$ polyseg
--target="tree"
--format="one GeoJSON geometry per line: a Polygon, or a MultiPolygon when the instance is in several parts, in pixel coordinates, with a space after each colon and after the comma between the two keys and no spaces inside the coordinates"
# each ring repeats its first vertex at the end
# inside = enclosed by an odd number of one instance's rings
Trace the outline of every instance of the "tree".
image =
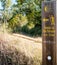
{"type": "MultiPolygon", "coordinates": [[[[41,4],[42,0],[16,0],[17,2],[17,7],[18,7],[21,14],[25,14],[27,16],[28,22],[26,26],[28,26],[29,27],[32,22],[32,25],[34,25],[33,28],[28,32],[32,32],[36,34],[37,36],[37,34],[41,34],[41,4]],[[37,32],[39,33],[36,33],[37,32]]],[[[26,27],[25,26],[25,28],[26,28],[26,27]]]]}
{"type": "Polygon", "coordinates": [[[9,8],[11,3],[11,0],[1,0],[3,9],[4,10],[9,8]]]}
{"type": "MultiPolygon", "coordinates": [[[[10,23],[13,20],[13,24],[12,25],[14,24],[15,25],[14,23],[16,22],[17,23],[19,22],[19,23],[22,23],[23,24],[23,23],[21,22],[23,17],[26,17],[27,21],[26,25],[23,26],[22,29],[24,29],[27,30],[28,29],[31,35],[32,32],[34,33],[37,35],[37,34],[41,34],[41,2],[42,2],[42,0],[16,0],[17,4],[15,4],[11,6],[11,9],[9,10],[10,7],[10,2],[11,2],[11,0],[1,0],[4,11],[4,12],[6,12],[4,13],[5,14],[5,16],[3,16],[7,18],[8,22],[10,23]],[[11,16],[9,17],[8,13],[9,14],[9,11],[10,11],[11,16]],[[27,28],[27,29],[25,29],[25,28],[27,28]],[[37,31],[38,33],[36,33],[37,31]],[[21,16],[21,15],[23,15],[21,16]],[[17,16],[17,18],[16,17],[17,16]],[[17,19],[17,18],[19,18],[17,19]],[[26,27],[24,28],[24,27],[26,27]],[[5,13],[6,13],[6,14],[5,13]],[[8,18],[9,17],[9,18],[8,18]]],[[[20,27],[17,25],[17,27],[20,27]]],[[[11,24],[8,24],[11,25],[11,24]]],[[[19,24],[19,25],[21,25],[19,24]]]]}
{"type": "Polygon", "coordinates": [[[9,19],[10,18],[9,13],[10,15],[10,10],[11,4],[11,0],[1,0],[3,9],[2,13],[4,18],[7,19],[9,19]]]}
{"type": "Polygon", "coordinates": [[[11,14],[10,12],[11,0],[1,0],[2,5],[3,9],[1,13],[3,17],[3,27],[4,25],[3,29],[4,27],[4,33],[7,26],[8,28],[8,21],[11,17],[10,13],[11,14]],[[9,15],[10,15],[10,16],[9,17],[9,15]]]}

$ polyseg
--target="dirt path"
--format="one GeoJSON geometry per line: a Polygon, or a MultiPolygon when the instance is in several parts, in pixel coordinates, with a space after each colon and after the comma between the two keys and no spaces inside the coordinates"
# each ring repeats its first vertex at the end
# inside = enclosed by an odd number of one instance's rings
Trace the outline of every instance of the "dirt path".
{"type": "Polygon", "coordinates": [[[34,38],[27,36],[20,34],[14,34],[12,35],[20,37],[26,39],[27,39],[31,41],[37,42],[38,43],[42,43],[42,38],[40,37],[34,38]]]}

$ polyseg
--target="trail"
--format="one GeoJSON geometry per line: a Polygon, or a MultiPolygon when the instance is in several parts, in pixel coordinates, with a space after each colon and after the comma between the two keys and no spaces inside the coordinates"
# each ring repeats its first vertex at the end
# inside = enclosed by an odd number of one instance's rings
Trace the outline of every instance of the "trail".
{"type": "Polygon", "coordinates": [[[37,38],[27,36],[20,34],[12,34],[15,36],[19,37],[32,41],[39,43],[42,43],[42,38],[41,37],[37,37],[37,38]]]}

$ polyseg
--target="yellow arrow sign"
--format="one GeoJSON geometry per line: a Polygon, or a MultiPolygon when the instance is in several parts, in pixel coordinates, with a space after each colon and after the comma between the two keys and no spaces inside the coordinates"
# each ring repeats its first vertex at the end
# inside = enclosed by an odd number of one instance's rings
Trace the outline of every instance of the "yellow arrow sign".
{"type": "Polygon", "coordinates": [[[45,13],[46,12],[48,11],[48,7],[46,5],[44,8],[45,13]]]}

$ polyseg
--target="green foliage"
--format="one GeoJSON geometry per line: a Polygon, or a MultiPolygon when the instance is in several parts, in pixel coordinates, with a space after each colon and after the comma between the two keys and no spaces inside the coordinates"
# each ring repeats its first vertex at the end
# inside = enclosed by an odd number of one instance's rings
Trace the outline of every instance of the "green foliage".
{"type": "Polygon", "coordinates": [[[20,32],[23,25],[24,26],[27,22],[27,20],[25,16],[22,16],[22,14],[17,14],[11,18],[8,22],[9,22],[9,27],[11,27],[12,31],[15,32],[20,32]]]}
{"type": "Polygon", "coordinates": [[[24,28],[23,28],[27,33],[30,33],[31,35],[39,35],[40,34],[41,35],[41,0],[40,1],[39,0],[23,0],[23,1],[17,0],[17,2],[18,4],[17,5],[19,6],[19,5],[21,5],[21,9],[20,9],[22,13],[25,12],[26,15],[28,20],[28,24],[26,26],[24,26],[24,28]],[[34,27],[31,29],[28,28],[28,24],[31,24],[33,22],[34,27]],[[20,4],[20,2],[23,2],[20,4]],[[27,30],[27,28],[29,29],[27,30]],[[28,31],[28,30],[30,30],[28,31]],[[36,25],[37,25],[37,26],[36,25]],[[26,29],[25,29],[26,28],[26,29]]]}
{"type": "Polygon", "coordinates": [[[1,0],[2,4],[2,6],[4,10],[10,7],[11,3],[11,0],[1,0]]]}
{"type": "MultiPolygon", "coordinates": [[[[21,32],[19,31],[26,33],[27,34],[34,35],[38,36],[36,35],[41,35],[41,4],[42,0],[16,0],[17,4],[12,5],[11,7],[10,14],[11,14],[9,19],[8,20],[10,29],[11,27],[12,29],[12,30],[16,32],[21,32]]],[[[5,9],[9,7],[10,5],[10,1],[12,0],[8,1],[10,0],[2,0],[2,3],[4,4],[2,4],[4,8],[5,9]],[[8,3],[9,1],[9,4],[5,4],[6,1],[8,3]]],[[[7,10],[4,11],[9,12],[9,10],[5,11],[7,10]]],[[[8,16],[6,17],[5,15],[6,19],[8,16]]],[[[8,14],[7,12],[6,14],[8,14]]]]}

